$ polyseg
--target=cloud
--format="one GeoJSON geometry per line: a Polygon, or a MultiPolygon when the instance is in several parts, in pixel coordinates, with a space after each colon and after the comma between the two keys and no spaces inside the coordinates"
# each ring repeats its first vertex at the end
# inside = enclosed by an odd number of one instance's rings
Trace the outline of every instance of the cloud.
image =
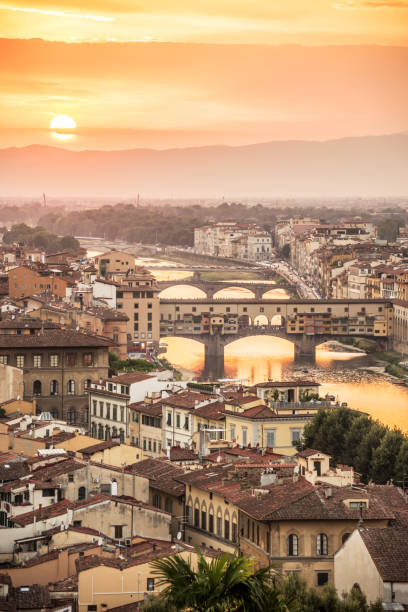
{"type": "Polygon", "coordinates": [[[365,0],[361,2],[357,2],[353,0],[346,0],[340,3],[336,3],[331,6],[337,10],[346,10],[357,11],[369,9],[408,9],[408,1],[402,0],[365,0]]]}
{"type": "Polygon", "coordinates": [[[81,19],[94,21],[107,22],[115,21],[115,17],[111,17],[99,15],[86,14],[72,13],[67,13],[63,11],[44,9],[24,7],[0,7],[1,10],[7,10],[16,12],[33,13],[57,17],[72,18],[77,19],[81,19]]]}

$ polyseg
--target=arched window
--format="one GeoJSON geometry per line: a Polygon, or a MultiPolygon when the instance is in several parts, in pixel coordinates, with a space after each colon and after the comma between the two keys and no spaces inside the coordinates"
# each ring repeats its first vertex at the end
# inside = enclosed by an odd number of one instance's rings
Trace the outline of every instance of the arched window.
{"type": "Polygon", "coordinates": [[[228,540],[230,539],[230,516],[228,510],[226,510],[224,517],[224,538],[228,540]]]}
{"type": "Polygon", "coordinates": [[[323,555],[327,555],[328,553],[328,539],[326,534],[322,533],[317,536],[316,544],[317,543],[316,549],[317,555],[321,556],[323,555]]]}
{"type": "Polygon", "coordinates": [[[125,440],[125,436],[124,431],[123,429],[120,429],[119,435],[120,443],[122,443],[123,444],[125,440]]]}
{"type": "Polygon", "coordinates": [[[38,396],[40,396],[42,392],[42,385],[40,380],[35,380],[33,383],[33,395],[38,396]]]}
{"type": "Polygon", "coordinates": [[[222,522],[222,513],[220,508],[218,508],[217,513],[216,531],[216,535],[220,537],[224,536],[223,535],[222,522]]]}
{"type": "Polygon", "coordinates": [[[109,440],[111,436],[110,429],[109,425],[108,427],[107,425],[105,428],[105,440],[109,440]]]}
{"type": "Polygon", "coordinates": [[[206,531],[207,529],[207,508],[205,502],[203,502],[201,506],[201,528],[206,531]]]}
{"type": "Polygon", "coordinates": [[[344,544],[347,540],[349,538],[350,534],[351,533],[347,532],[342,535],[342,544],[344,544]]]}
{"type": "Polygon", "coordinates": [[[232,522],[231,539],[233,543],[237,543],[237,518],[236,513],[233,513],[232,518],[232,522]]]}
{"type": "Polygon", "coordinates": [[[113,496],[117,496],[118,494],[118,485],[116,479],[113,479],[111,482],[111,495],[113,496]]]}
{"type": "Polygon", "coordinates": [[[287,539],[287,555],[290,556],[298,556],[298,536],[295,534],[290,534],[287,539]]]}
{"type": "Polygon", "coordinates": [[[52,380],[50,384],[50,395],[54,396],[57,395],[58,395],[58,381],[56,380],[52,380]]]}
{"type": "Polygon", "coordinates": [[[91,379],[85,379],[83,384],[84,388],[84,392],[85,391],[89,388],[90,388],[91,384],[91,379]]]}
{"type": "Polygon", "coordinates": [[[187,502],[186,507],[186,518],[187,524],[192,525],[193,521],[192,504],[192,498],[190,497],[187,502]]]}
{"type": "Polygon", "coordinates": [[[84,486],[80,486],[78,490],[78,500],[84,500],[86,497],[86,490],[84,486]]]}
{"type": "Polygon", "coordinates": [[[96,433],[97,429],[96,424],[94,421],[91,426],[91,437],[97,438],[95,437],[97,437],[96,433]]]}
{"type": "Polygon", "coordinates": [[[75,394],[75,381],[71,379],[67,381],[67,394],[75,394]]]}
{"type": "Polygon", "coordinates": [[[104,438],[104,429],[102,424],[99,424],[98,427],[98,439],[103,440],[104,438]]]}
{"type": "Polygon", "coordinates": [[[200,509],[198,500],[196,499],[194,506],[194,526],[198,528],[200,527],[200,509]]]}

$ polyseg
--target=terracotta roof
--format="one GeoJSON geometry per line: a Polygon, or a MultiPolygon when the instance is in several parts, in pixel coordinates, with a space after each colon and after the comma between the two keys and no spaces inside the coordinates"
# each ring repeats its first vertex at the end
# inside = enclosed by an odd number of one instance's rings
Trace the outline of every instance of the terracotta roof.
{"type": "Polygon", "coordinates": [[[10,599],[15,601],[16,609],[19,610],[32,610],[46,608],[51,608],[51,601],[48,586],[34,584],[27,587],[11,587],[9,594],[10,599]]]}
{"type": "Polygon", "coordinates": [[[368,507],[363,510],[363,518],[372,519],[390,520],[395,518],[394,506],[399,507],[405,507],[405,502],[395,487],[377,485],[372,487],[367,487],[362,491],[360,486],[358,490],[347,487],[339,487],[331,486],[331,495],[326,498],[324,485],[313,486],[302,478],[295,482],[291,479],[281,485],[275,484],[262,487],[269,490],[269,494],[263,495],[258,500],[255,496],[238,504],[241,510],[259,520],[277,521],[286,520],[352,520],[357,522],[360,517],[360,508],[350,508],[343,500],[355,500],[368,499],[368,507]]]}
{"type": "Polygon", "coordinates": [[[221,420],[225,419],[225,404],[219,401],[215,401],[217,402],[210,403],[195,409],[194,414],[197,416],[214,420],[221,420]]]}
{"type": "Polygon", "coordinates": [[[195,452],[188,448],[182,448],[179,446],[174,446],[170,448],[170,461],[187,461],[198,460],[198,456],[195,452]]]}
{"type": "Polygon", "coordinates": [[[163,404],[174,407],[185,408],[190,409],[194,409],[196,405],[205,401],[212,400],[214,401],[218,398],[214,395],[208,394],[198,393],[191,391],[186,391],[174,394],[168,398],[163,399],[163,404]]]}
{"type": "Polygon", "coordinates": [[[163,403],[162,401],[158,401],[151,404],[142,401],[134,403],[128,405],[129,408],[148,415],[153,416],[162,416],[162,407],[163,403]]]}
{"type": "Polygon", "coordinates": [[[29,469],[28,465],[24,462],[19,461],[19,462],[14,461],[9,463],[5,462],[0,464],[0,481],[6,482],[13,481],[22,477],[29,473],[29,469]]]}
{"type": "Polygon", "coordinates": [[[91,455],[98,452],[120,445],[120,443],[116,441],[110,440],[105,440],[107,441],[102,441],[93,445],[83,448],[78,451],[79,452],[86,455],[91,455]]]}
{"type": "Polygon", "coordinates": [[[81,469],[86,467],[84,463],[76,459],[71,457],[67,459],[63,456],[62,460],[48,465],[37,468],[32,473],[34,478],[39,478],[44,481],[55,478],[62,475],[67,474],[76,470],[81,469]]]}
{"type": "Polygon", "coordinates": [[[129,385],[135,383],[150,379],[155,374],[151,374],[144,372],[136,371],[131,373],[122,374],[109,378],[103,379],[109,382],[117,383],[125,385],[129,385]]]}
{"type": "Polygon", "coordinates": [[[309,448],[307,449],[306,449],[297,453],[298,456],[303,458],[307,458],[314,455],[318,454],[319,455],[330,456],[328,454],[318,450],[309,448]]]}
{"type": "Polygon", "coordinates": [[[0,334],[0,348],[32,348],[41,347],[45,348],[50,347],[62,348],[66,347],[81,348],[85,348],[90,347],[94,348],[101,347],[110,347],[117,344],[111,339],[94,335],[90,335],[71,330],[56,330],[54,331],[46,331],[37,335],[24,335],[8,334],[4,335],[0,334]]]}
{"type": "Polygon", "coordinates": [[[389,528],[382,529],[378,528],[359,529],[359,533],[365,545],[383,580],[387,582],[408,582],[408,530],[389,528]]]}
{"type": "Polygon", "coordinates": [[[47,519],[54,517],[60,516],[66,513],[68,509],[74,508],[74,504],[69,501],[64,499],[59,502],[55,504],[50,505],[43,508],[16,516],[12,519],[14,524],[21,526],[26,526],[32,524],[34,520],[39,521],[47,519]]]}
{"type": "Polygon", "coordinates": [[[146,459],[126,467],[125,471],[149,478],[151,487],[169,494],[177,496],[183,495],[185,489],[184,485],[174,479],[184,474],[183,470],[175,466],[168,460],[150,458],[152,459],[146,459]]]}
{"type": "Polygon", "coordinates": [[[256,395],[245,395],[241,392],[228,392],[223,394],[225,398],[225,402],[229,404],[242,405],[256,401],[261,401],[256,395]]]}
{"type": "Polygon", "coordinates": [[[58,329],[60,328],[60,325],[50,322],[45,321],[41,321],[38,319],[7,319],[0,322],[0,329],[58,329]]]}
{"type": "Polygon", "coordinates": [[[293,380],[291,381],[269,381],[261,383],[254,385],[255,388],[263,388],[296,387],[305,386],[308,387],[312,386],[315,387],[320,385],[316,381],[301,380],[293,380]]]}

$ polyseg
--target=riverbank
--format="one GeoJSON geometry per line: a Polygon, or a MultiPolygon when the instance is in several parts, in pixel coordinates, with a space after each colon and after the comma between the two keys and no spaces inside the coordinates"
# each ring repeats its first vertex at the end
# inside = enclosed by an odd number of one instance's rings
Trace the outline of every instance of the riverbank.
{"type": "MultiPolygon", "coordinates": [[[[343,345],[355,347],[373,356],[378,364],[378,366],[374,366],[378,372],[379,367],[384,367],[384,373],[398,379],[408,380],[408,368],[400,363],[405,357],[400,353],[392,350],[388,351],[379,351],[376,342],[372,340],[364,338],[351,338],[349,337],[341,340],[343,345]]],[[[371,371],[375,371],[373,367],[371,371]]]]}

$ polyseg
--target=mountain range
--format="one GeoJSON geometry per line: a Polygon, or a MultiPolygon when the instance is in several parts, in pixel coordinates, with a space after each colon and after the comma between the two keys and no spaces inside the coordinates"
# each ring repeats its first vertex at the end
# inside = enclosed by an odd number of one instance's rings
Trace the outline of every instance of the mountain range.
{"type": "Polygon", "coordinates": [[[0,196],[35,196],[44,192],[52,196],[76,196],[135,197],[138,192],[144,197],[188,198],[291,197],[367,197],[408,196],[408,132],[388,135],[346,138],[321,142],[313,141],[276,141],[245,146],[213,146],[162,150],[138,149],[107,151],[90,150],[76,151],[56,147],[33,145],[21,148],[0,148],[0,196]]]}

